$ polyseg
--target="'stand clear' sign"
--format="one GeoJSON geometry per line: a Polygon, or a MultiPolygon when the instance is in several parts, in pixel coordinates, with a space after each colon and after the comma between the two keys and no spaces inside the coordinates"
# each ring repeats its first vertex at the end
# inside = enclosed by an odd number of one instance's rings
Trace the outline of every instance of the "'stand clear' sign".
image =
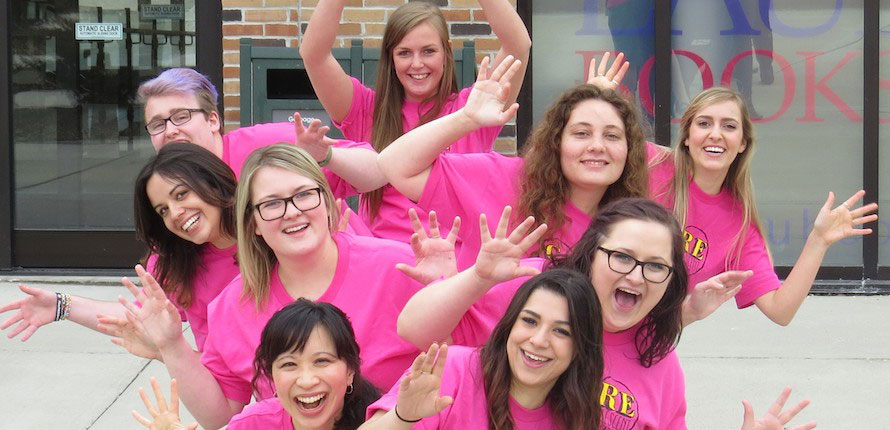
{"type": "Polygon", "coordinates": [[[106,41],[123,40],[123,23],[75,23],[75,34],[76,40],[101,40],[106,41]]]}
{"type": "Polygon", "coordinates": [[[145,20],[170,19],[185,19],[185,8],[183,4],[161,5],[144,4],[140,6],[140,19],[145,20]]]}

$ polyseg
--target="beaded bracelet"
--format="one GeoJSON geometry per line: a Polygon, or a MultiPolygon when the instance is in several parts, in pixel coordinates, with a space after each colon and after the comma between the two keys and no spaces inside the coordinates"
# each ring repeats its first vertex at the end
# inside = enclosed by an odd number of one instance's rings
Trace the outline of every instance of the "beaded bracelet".
{"type": "Polygon", "coordinates": [[[66,320],[69,318],[71,305],[71,296],[68,294],[63,294],[64,300],[63,306],[64,310],[61,317],[61,320],[66,320]]]}
{"type": "Polygon", "coordinates": [[[56,305],[56,311],[54,319],[54,321],[60,321],[61,315],[62,315],[61,308],[62,298],[61,294],[57,292],[56,295],[57,300],[56,305]]]}
{"type": "Polygon", "coordinates": [[[71,300],[71,296],[68,294],[59,293],[55,293],[57,298],[56,309],[56,313],[54,321],[62,321],[68,319],[70,314],[71,300]]]}

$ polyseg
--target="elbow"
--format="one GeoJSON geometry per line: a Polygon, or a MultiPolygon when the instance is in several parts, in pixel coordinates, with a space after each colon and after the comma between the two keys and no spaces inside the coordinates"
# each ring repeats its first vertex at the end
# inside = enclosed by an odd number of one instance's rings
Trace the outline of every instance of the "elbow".
{"type": "Polygon", "coordinates": [[[397,321],[397,333],[400,338],[421,350],[426,350],[430,345],[423,345],[422,339],[417,336],[417,332],[413,329],[416,324],[411,324],[408,318],[404,318],[401,314],[397,321]]]}

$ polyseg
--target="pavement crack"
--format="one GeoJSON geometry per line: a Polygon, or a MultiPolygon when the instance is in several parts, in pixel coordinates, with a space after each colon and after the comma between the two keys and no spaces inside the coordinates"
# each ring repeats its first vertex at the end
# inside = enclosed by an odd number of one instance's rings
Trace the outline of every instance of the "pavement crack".
{"type": "Polygon", "coordinates": [[[153,360],[147,360],[141,368],[136,372],[132,378],[119,393],[115,396],[114,400],[107,405],[90,424],[85,430],[91,430],[95,424],[106,414],[110,408],[120,400],[123,395],[134,383],[139,376],[144,372],[151,362],[153,360]]]}

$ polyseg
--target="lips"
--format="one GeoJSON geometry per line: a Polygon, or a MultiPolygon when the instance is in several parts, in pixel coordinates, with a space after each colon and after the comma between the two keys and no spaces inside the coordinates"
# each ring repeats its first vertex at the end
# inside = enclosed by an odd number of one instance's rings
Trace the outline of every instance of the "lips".
{"type": "Polygon", "coordinates": [[[522,360],[528,367],[537,368],[543,367],[553,360],[552,359],[531,353],[527,351],[520,349],[522,360]]]}
{"type": "Polygon", "coordinates": [[[408,76],[415,80],[419,80],[417,81],[423,80],[430,76],[430,73],[425,73],[423,74],[408,74],[408,76]]]}
{"type": "Polygon", "coordinates": [[[623,288],[619,288],[614,291],[615,304],[619,311],[625,312],[629,312],[633,310],[635,306],[639,303],[642,297],[642,293],[629,289],[623,288]]]}
{"type": "Polygon", "coordinates": [[[717,146],[706,146],[703,148],[704,152],[711,154],[723,154],[726,150],[725,148],[717,146]]]}
{"type": "Polygon", "coordinates": [[[197,224],[200,218],[200,214],[196,214],[191,217],[186,220],[186,221],[181,227],[182,230],[188,232],[197,224]]]}
{"type": "Polygon", "coordinates": [[[305,224],[301,224],[293,226],[288,227],[283,230],[284,234],[289,234],[298,233],[303,231],[307,229],[309,225],[309,223],[303,223],[305,224]]]}
{"type": "Polygon", "coordinates": [[[327,393],[318,393],[320,394],[295,396],[293,399],[297,408],[303,415],[310,416],[316,415],[322,411],[322,408],[327,398],[327,393]]]}
{"type": "Polygon", "coordinates": [[[586,166],[591,167],[600,168],[598,167],[603,167],[609,164],[610,163],[604,160],[597,159],[595,160],[581,160],[581,163],[586,166]]]}

